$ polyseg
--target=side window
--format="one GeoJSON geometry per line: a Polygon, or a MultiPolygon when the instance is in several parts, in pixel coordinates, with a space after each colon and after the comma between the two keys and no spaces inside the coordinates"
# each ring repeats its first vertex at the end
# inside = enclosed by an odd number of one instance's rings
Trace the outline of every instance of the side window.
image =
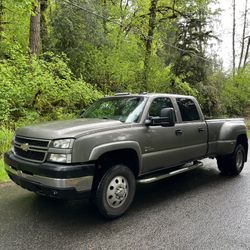
{"type": "Polygon", "coordinates": [[[183,98],[177,98],[176,100],[181,113],[182,121],[189,121],[200,120],[199,114],[197,110],[197,108],[195,104],[191,99],[183,98]]]}
{"type": "Polygon", "coordinates": [[[173,108],[173,107],[172,103],[170,99],[165,97],[160,97],[162,98],[158,98],[154,99],[149,110],[149,116],[154,117],[160,116],[161,109],[166,108],[173,108]]]}

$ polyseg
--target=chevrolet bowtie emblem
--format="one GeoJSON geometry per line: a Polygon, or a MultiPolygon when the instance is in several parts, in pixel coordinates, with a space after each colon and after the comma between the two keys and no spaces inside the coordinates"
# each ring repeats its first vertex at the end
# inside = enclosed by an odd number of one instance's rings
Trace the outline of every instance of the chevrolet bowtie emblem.
{"type": "Polygon", "coordinates": [[[27,152],[29,149],[29,144],[27,143],[23,143],[25,144],[21,144],[20,147],[22,150],[27,152]]]}

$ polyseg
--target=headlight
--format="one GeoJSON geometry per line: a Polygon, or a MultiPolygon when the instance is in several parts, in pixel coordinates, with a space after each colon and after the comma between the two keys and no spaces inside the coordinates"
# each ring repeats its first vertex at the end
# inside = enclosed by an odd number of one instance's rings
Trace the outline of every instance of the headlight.
{"type": "Polygon", "coordinates": [[[51,153],[49,156],[49,161],[57,162],[62,163],[71,163],[71,154],[61,154],[51,153]]]}
{"type": "Polygon", "coordinates": [[[52,142],[52,147],[57,148],[65,149],[72,148],[74,140],[75,139],[59,139],[61,140],[56,140],[52,142]]]}

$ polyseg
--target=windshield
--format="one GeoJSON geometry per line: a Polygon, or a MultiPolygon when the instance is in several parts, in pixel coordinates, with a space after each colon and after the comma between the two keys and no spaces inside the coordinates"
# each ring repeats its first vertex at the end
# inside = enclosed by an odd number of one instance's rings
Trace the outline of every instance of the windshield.
{"type": "Polygon", "coordinates": [[[84,113],[82,117],[86,118],[112,119],[127,123],[138,123],[140,119],[141,115],[147,99],[143,97],[120,97],[116,98],[105,98],[101,99],[96,102],[84,113]]]}

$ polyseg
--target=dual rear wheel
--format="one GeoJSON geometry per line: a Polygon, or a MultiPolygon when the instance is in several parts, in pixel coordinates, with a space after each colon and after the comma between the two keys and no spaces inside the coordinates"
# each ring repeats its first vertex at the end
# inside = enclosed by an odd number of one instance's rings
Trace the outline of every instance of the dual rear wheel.
{"type": "Polygon", "coordinates": [[[217,164],[220,171],[222,175],[229,176],[235,176],[239,174],[242,170],[243,169],[246,157],[246,152],[244,147],[242,144],[238,144],[235,149],[233,153],[229,155],[226,155],[217,157],[217,164]]]}

